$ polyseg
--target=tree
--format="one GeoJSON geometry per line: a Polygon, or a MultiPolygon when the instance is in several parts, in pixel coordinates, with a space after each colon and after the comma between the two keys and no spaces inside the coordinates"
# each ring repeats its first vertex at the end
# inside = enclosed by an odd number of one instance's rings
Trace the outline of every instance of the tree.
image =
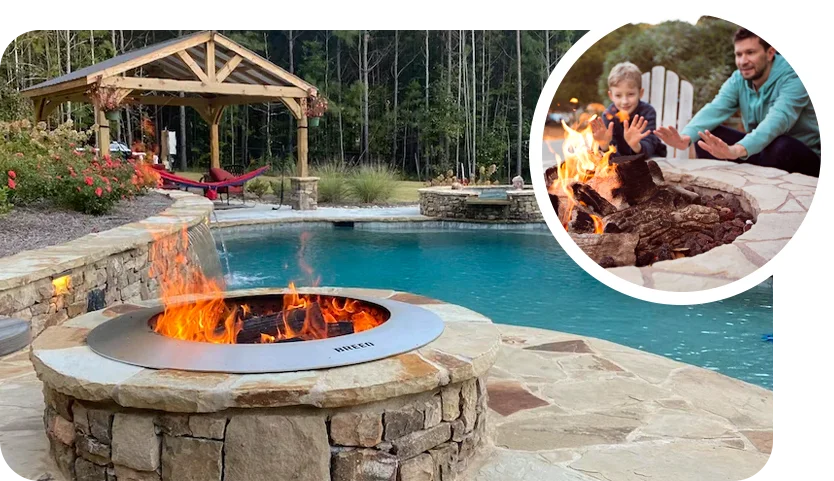
{"type": "Polygon", "coordinates": [[[517,144],[517,152],[516,175],[522,175],[522,132],[523,128],[522,119],[522,71],[521,48],[521,33],[518,29],[516,32],[516,52],[518,61],[517,66],[517,82],[518,104],[517,108],[518,118],[517,127],[518,131],[517,144]]]}

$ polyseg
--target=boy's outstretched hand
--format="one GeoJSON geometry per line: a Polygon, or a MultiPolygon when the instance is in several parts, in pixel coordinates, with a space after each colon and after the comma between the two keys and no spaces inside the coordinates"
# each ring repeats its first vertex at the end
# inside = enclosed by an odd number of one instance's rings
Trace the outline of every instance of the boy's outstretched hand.
{"type": "Polygon", "coordinates": [[[639,142],[648,136],[653,132],[646,130],[648,122],[645,118],[638,115],[631,120],[631,124],[628,119],[623,122],[624,130],[624,139],[635,153],[639,153],[642,151],[642,147],[639,142]]]}
{"type": "Polygon", "coordinates": [[[599,144],[599,148],[603,151],[607,150],[609,145],[613,138],[613,131],[614,123],[610,121],[608,128],[605,127],[603,120],[599,116],[590,122],[594,140],[599,144]]]}

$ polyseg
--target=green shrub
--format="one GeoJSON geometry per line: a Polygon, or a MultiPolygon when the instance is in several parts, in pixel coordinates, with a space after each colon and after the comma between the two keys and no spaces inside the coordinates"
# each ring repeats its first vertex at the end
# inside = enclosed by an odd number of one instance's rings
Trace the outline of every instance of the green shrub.
{"type": "Polygon", "coordinates": [[[250,181],[246,185],[246,191],[253,193],[260,201],[265,194],[269,191],[270,186],[268,182],[262,179],[255,179],[250,181]]]}
{"type": "Polygon", "coordinates": [[[8,200],[7,190],[10,190],[6,187],[0,187],[0,217],[8,213],[12,210],[13,206],[8,200]]]}
{"type": "Polygon", "coordinates": [[[318,188],[318,201],[325,203],[337,203],[344,202],[348,198],[350,191],[347,182],[348,172],[345,166],[339,163],[328,163],[313,169],[313,176],[319,177],[318,188]]]}
{"type": "Polygon", "coordinates": [[[348,178],[348,185],[351,193],[362,203],[380,203],[385,202],[391,198],[395,187],[396,175],[392,171],[385,167],[381,166],[363,166],[348,178]]]}

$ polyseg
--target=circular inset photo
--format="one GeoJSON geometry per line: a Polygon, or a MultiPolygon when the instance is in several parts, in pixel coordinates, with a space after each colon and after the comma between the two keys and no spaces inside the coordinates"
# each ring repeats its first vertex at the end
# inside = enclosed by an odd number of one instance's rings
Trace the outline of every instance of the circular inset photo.
{"type": "MultiPolygon", "coordinates": [[[[549,226],[567,252],[600,280],[620,278],[634,285],[661,291],[696,292],[714,289],[754,275],[735,291],[723,290],[721,298],[740,292],[770,275],[761,269],[786,245],[801,224],[815,194],[820,167],[820,132],[813,104],[797,73],[776,47],[750,30],[715,17],[701,17],[697,22],[669,21],[657,24],[629,24],[609,33],[581,53],[573,64],[553,73],[564,76],[556,89],[544,92],[533,121],[546,114],[541,149],[541,177],[532,172],[536,195],[549,226]]],[[[531,146],[531,160],[539,154],[531,146]]]]}

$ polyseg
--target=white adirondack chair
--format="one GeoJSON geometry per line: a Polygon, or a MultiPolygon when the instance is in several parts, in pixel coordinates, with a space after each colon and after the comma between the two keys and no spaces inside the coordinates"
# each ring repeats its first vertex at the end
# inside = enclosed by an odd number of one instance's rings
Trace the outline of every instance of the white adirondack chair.
{"type": "MultiPolygon", "coordinates": [[[[651,71],[643,73],[642,78],[644,94],[641,100],[645,101],[654,107],[657,113],[657,126],[674,126],[679,131],[687,125],[692,117],[694,93],[692,84],[687,81],[681,81],[679,77],[675,72],[666,70],[664,66],[654,66],[651,71]]],[[[681,159],[690,159],[690,149],[677,150],[667,146],[667,157],[675,157],[681,159]]]]}

